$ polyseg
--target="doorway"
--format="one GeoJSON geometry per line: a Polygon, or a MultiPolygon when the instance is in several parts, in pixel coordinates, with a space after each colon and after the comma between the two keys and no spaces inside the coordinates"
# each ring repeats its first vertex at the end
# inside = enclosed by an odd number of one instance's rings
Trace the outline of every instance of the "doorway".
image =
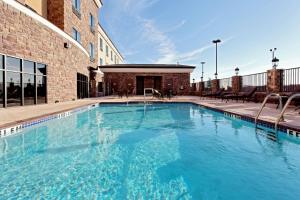
{"type": "Polygon", "coordinates": [[[137,76],[136,79],[136,95],[144,95],[144,77],[142,76],[137,76]]]}

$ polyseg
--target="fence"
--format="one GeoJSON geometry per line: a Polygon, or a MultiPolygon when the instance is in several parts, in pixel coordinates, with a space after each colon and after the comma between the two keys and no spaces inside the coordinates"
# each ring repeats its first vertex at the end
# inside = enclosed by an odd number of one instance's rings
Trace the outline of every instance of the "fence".
{"type": "Polygon", "coordinates": [[[223,78],[225,79],[220,79],[219,82],[219,87],[224,89],[225,90],[231,90],[232,88],[232,78],[223,78]]]}
{"type": "Polygon", "coordinates": [[[263,92],[267,91],[267,73],[265,72],[261,73],[260,73],[248,75],[242,76],[242,89],[243,91],[248,90],[248,89],[253,87],[257,87],[257,91],[263,92]]]}
{"type": "Polygon", "coordinates": [[[296,68],[286,69],[283,71],[283,91],[286,92],[300,91],[300,67],[296,68]]]}
{"type": "Polygon", "coordinates": [[[204,91],[208,91],[211,90],[211,81],[209,80],[210,81],[205,81],[204,84],[204,91]]]}

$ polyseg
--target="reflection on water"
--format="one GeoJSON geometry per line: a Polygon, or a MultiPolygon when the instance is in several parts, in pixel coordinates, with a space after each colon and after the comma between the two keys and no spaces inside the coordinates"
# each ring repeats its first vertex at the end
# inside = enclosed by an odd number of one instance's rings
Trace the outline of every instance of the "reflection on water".
{"type": "Polygon", "coordinates": [[[136,199],[247,199],[250,195],[254,199],[296,199],[300,194],[298,187],[300,178],[299,144],[287,141],[282,135],[278,143],[256,134],[252,125],[238,120],[232,120],[219,113],[215,113],[191,104],[160,104],[146,105],[130,104],[128,105],[107,105],[74,115],[62,120],[54,120],[27,130],[21,134],[0,140],[0,166],[2,173],[0,180],[0,199],[136,199]],[[232,192],[232,188],[239,188],[238,192],[232,192]]]}

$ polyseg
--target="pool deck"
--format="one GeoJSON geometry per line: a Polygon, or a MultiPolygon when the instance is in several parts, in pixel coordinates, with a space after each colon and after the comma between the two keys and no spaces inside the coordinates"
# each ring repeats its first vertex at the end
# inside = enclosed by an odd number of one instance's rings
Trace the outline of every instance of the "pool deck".
{"type": "MultiPolygon", "coordinates": [[[[0,108],[0,129],[9,127],[28,121],[35,119],[41,118],[49,115],[61,113],[81,107],[97,103],[106,102],[118,103],[119,102],[127,102],[144,101],[144,97],[140,96],[136,96],[127,98],[119,98],[115,96],[110,96],[108,97],[94,98],[60,103],[18,107],[4,108],[0,108]]],[[[147,97],[147,101],[181,102],[189,102],[199,104],[208,107],[224,111],[231,113],[248,117],[253,118],[255,117],[261,105],[260,103],[246,103],[231,101],[227,103],[222,101],[218,99],[201,99],[200,97],[190,96],[179,96],[171,99],[172,100],[167,99],[159,100],[150,98],[152,97],[147,97]]],[[[287,110],[285,117],[285,121],[279,124],[289,127],[294,130],[299,131],[300,129],[300,110],[297,111],[292,107],[287,110]]],[[[281,111],[275,108],[278,105],[271,104],[267,104],[262,113],[260,119],[269,122],[274,122],[281,111]]]]}

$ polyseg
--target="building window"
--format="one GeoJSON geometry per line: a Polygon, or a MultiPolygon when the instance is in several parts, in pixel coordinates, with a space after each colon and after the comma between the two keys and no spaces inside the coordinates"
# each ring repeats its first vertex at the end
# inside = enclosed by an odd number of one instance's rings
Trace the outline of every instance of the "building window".
{"type": "Polygon", "coordinates": [[[32,61],[24,60],[16,58],[9,56],[4,56],[0,55],[0,107],[8,106],[6,107],[25,105],[31,105],[39,103],[46,103],[46,65],[42,64],[38,64],[32,61]],[[40,79],[44,80],[40,87],[37,83],[40,79]],[[43,100],[39,100],[41,95],[42,99],[43,100]],[[6,84],[4,87],[4,82],[6,84]],[[42,87],[42,89],[39,88],[42,87]]]}
{"type": "Polygon", "coordinates": [[[79,32],[74,28],[72,28],[72,32],[73,40],[74,38],[77,42],[81,43],[81,37],[79,32]]]}
{"type": "Polygon", "coordinates": [[[73,7],[74,8],[79,12],[80,12],[80,0],[73,0],[73,5],[72,3],[73,7]]]}
{"type": "Polygon", "coordinates": [[[111,61],[113,61],[113,52],[111,50],[111,61]]]}
{"type": "Polygon", "coordinates": [[[117,64],[117,59],[115,54],[114,59],[115,64],[117,64]]]}
{"type": "Polygon", "coordinates": [[[78,73],[77,74],[77,98],[79,99],[88,98],[88,77],[82,74],[78,73]]]}
{"type": "Polygon", "coordinates": [[[98,82],[98,93],[102,93],[103,91],[103,83],[102,82],[98,82]]]}
{"type": "Polygon", "coordinates": [[[34,62],[24,60],[23,63],[23,72],[22,76],[24,92],[24,105],[31,105],[35,104],[35,74],[34,76],[35,70],[35,66],[34,62]]]}
{"type": "Polygon", "coordinates": [[[100,64],[99,62],[100,66],[103,65],[103,60],[104,59],[100,58],[100,64]]]}
{"type": "Polygon", "coordinates": [[[106,55],[108,58],[109,54],[109,50],[107,44],[106,46],[106,55]]]}
{"type": "Polygon", "coordinates": [[[94,61],[94,45],[91,43],[89,43],[89,46],[90,58],[91,61],[94,61]]]}
{"type": "Polygon", "coordinates": [[[103,51],[103,40],[104,39],[100,38],[100,50],[103,51]]]}
{"type": "Polygon", "coordinates": [[[81,19],[80,8],[80,0],[72,0],[72,8],[73,12],[77,17],[81,19]]]}
{"type": "Polygon", "coordinates": [[[90,18],[89,23],[91,32],[93,32],[94,34],[95,30],[95,25],[94,21],[94,17],[90,12],[90,18]]]}
{"type": "Polygon", "coordinates": [[[4,60],[2,55],[0,55],[0,107],[4,107],[4,66],[3,62],[4,60]]]}
{"type": "Polygon", "coordinates": [[[46,65],[38,63],[36,65],[36,75],[37,93],[37,104],[41,104],[46,103],[46,70],[46,65]]]}

